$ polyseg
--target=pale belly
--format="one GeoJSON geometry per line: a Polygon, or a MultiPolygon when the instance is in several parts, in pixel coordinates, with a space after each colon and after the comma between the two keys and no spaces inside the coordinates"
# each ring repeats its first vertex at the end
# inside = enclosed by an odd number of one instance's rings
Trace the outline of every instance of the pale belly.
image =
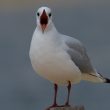
{"type": "Polygon", "coordinates": [[[70,81],[72,82],[70,83],[76,83],[80,82],[81,78],[81,73],[80,71],[67,55],[64,53],[59,52],[57,53],[52,53],[48,52],[44,53],[39,52],[39,55],[38,52],[35,53],[31,53],[30,55],[31,61],[33,67],[36,72],[37,73],[44,78],[54,83],[59,84],[67,84],[69,80],[70,81]]]}

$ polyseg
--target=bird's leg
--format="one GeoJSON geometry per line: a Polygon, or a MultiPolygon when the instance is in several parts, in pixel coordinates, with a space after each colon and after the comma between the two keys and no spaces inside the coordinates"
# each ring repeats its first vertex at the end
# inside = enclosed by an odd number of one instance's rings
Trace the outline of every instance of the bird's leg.
{"type": "Polygon", "coordinates": [[[56,106],[57,106],[56,100],[57,96],[58,86],[57,84],[54,84],[54,100],[53,107],[56,106]]]}
{"type": "Polygon", "coordinates": [[[68,81],[68,87],[67,85],[68,93],[67,100],[65,104],[65,106],[71,106],[69,104],[69,100],[71,88],[71,83],[72,82],[68,81]]]}
{"type": "Polygon", "coordinates": [[[57,107],[58,107],[56,100],[57,96],[58,86],[57,84],[54,84],[54,101],[52,105],[45,110],[50,110],[50,108],[57,107]]]}

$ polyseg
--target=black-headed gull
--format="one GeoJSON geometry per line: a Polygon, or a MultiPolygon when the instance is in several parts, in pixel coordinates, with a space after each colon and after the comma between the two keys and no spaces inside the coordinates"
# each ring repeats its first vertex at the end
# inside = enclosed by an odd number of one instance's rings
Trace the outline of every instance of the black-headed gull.
{"type": "Polygon", "coordinates": [[[55,27],[53,22],[52,21],[52,16],[51,9],[47,7],[42,7],[40,8],[39,8],[36,14],[37,20],[37,26],[33,35],[30,48],[30,52],[29,52],[32,65],[32,66],[37,73],[41,76],[50,81],[54,83],[55,94],[54,97],[54,102],[52,106],[57,106],[56,99],[58,86],[56,85],[67,85],[68,91],[68,96],[65,105],[69,105],[69,98],[71,86],[72,83],[77,83],[81,81],[81,80],[85,80],[98,83],[110,83],[110,80],[106,78],[105,78],[96,71],[92,65],[90,60],[88,56],[84,47],[80,41],[72,37],[64,35],[58,32],[55,27]]]}

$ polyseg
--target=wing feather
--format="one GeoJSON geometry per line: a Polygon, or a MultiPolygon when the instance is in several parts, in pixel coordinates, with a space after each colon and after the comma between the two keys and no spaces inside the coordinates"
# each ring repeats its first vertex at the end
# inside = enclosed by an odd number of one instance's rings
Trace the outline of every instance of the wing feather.
{"type": "Polygon", "coordinates": [[[66,38],[65,41],[66,44],[68,48],[67,51],[71,58],[74,63],[75,63],[82,73],[95,73],[95,71],[88,56],[86,52],[86,50],[80,41],[74,38],[70,37],[68,39],[68,35],[67,37],[64,38],[66,38]]]}

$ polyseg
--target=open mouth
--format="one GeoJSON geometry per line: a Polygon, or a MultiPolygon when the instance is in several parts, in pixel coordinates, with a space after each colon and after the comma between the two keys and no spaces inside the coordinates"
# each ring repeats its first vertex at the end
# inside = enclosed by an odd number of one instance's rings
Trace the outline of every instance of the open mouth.
{"type": "Polygon", "coordinates": [[[43,33],[44,31],[45,30],[48,23],[48,17],[45,11],[46,10],[44,10],[40,18],[40,22],[43,33]]]}
{"type": "Polygon", "coordinates": [[[42,15],[40,19],[40,24],[43,25],[47,25],[48,23],[48,18],[45,16],[42,17],[42,15]]]}

